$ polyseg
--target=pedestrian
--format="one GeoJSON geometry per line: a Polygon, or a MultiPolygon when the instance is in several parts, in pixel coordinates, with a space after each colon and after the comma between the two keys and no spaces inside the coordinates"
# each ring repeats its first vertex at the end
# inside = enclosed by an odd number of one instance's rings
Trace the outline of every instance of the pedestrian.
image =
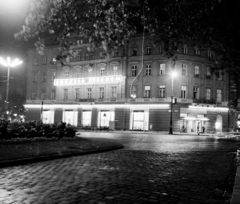
{"type": "Polygon", "coordinates": [[[205,127],[203,125],[202,129],[202,133],[205,133],[205,127]]]}

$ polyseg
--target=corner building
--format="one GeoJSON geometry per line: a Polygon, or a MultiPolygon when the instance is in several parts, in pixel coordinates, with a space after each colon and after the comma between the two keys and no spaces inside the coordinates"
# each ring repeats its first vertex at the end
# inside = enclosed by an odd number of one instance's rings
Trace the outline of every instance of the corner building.
{"type": "Polygon", "coordinates": [[[26,120],[41,120],[45,123],[58,123],[62,121],[81,128],[89,128],[96,129],[102,127],[119,130],[168,131],[171,114],[171,96],[177,99],[177,103],[172,105],[173,132],[182,132],[195,133],[201,131],[210,132],[214,130],[224,131],[229,127],[228,114],[228,73],[213,74],[210,69],[211,61],[213,54],[210,50],[205,52],[201,51],[196,47],[192,47],[192,42],[187,41],[179,46],[176,62],[166,58],[162,52],[162,47],[154,45],[149,35],[144,38],[144,46],[142,46],[143,39],[142,35],[137,35],[130,40],[128,44],[114,51],[109,55],[105,56],[100,48],[91,52],[87,50],[87,44],[81,39],[70,37],[69,40],[76,51],[73,56],[64,59],[64,63],[56,62],[55,58],[60,51],[60,46],[56,45],[47,47],[44,55],[40,55],[34,50],[28,50],[27,93],[27,100],[25,106],[27,110],[26,120]],[[171,76],[172,70],[176,73],[176,77],[171,76]]]}

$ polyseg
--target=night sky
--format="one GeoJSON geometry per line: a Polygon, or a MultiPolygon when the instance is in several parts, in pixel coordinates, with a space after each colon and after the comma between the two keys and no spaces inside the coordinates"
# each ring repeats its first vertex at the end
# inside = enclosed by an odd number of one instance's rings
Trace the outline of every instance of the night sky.
{"type": "MultiPolygon", "coordinates": [[[[0,0],[0,51],[1,55],[9,55],[13,54],[13,50],[17,47],[19,47],[20,46],[15,46],[20,43],[14,40],[14,33],[20,31],[25,19],[28,9],[30,0],[0,0]]],[[[16,52],[15,50],[14,53],[16,52]]]]}

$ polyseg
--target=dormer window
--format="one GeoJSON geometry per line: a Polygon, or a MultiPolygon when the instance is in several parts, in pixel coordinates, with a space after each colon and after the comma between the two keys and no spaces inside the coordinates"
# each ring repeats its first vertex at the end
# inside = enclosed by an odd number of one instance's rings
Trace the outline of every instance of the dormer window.
{"type": "Polygon", "coordinates": [[[132,54],[133,56],[137,56],[137,47],[133,47],[132,54]]]}
{"type": "Polygon", "coordinates": [[[187,45],[183,45],[183,54],[188,54],[188,46],[187,45]]]}
{"type": "Polygon", "coordinates": [[[208,58],[211,58],[212,56],[212,51],[210,50],[208,50],[207,53],[208,58]]]}
{"type": "Polygon", "coordinates": [[[199,49],[197,48],[195,48],[195,55],[200,55],[201,53],[199,49]]]}

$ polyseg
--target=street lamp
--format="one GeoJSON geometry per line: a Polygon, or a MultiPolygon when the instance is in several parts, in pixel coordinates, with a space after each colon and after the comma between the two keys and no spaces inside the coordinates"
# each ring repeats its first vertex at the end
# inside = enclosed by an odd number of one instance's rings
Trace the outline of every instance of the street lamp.
{"type": "Polygon", "coordinates": [[[174,101],[173,94],[173,87],[174,79],[176,76],[177,75],[175,71],[172,71],[171,75],[172,81],[172,87],[171,102],[171,108],[170,121],[169,130],[169,134],[173,134],[173,123],[172,119],[173,113],[172,115],[173,107],[173,99],[174,101]]]}
{"type": "Polygon", "coordinates": [[[18,59],[16,59],[11,62],[11,58],[9,57],[7,57],[7,61],[5,61],[1,56],[0,58],[0,64],[1,64],[6,67],[8,68],[7,78],[6,93],[5,109],[8,110],[8,105],[9,101],[8,103],[9,86],[10,68],[11,68],[16,66],[22,63],[22,61],[18,59]]]}

